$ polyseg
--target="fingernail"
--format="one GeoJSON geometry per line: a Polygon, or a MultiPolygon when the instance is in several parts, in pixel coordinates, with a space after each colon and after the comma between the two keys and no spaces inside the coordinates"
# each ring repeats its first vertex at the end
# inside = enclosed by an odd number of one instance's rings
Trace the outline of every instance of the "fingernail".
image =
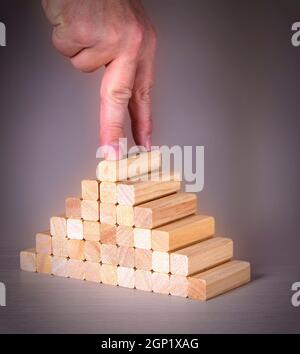
{"type": "Polygon", "coordinates": [[[148,136],[146,140],[146,142],[145,146],[147,150],[147,151],[151,151],[152,145],[152,141],[151,136],[148,136]]]}
{"type": "Polygon", "coordinates": [[[106,145],[104,153],[104,156],[105,160],[113,160],[113,161],[121,159],[120,158],[120,148],[118,144],[109,144],[111,145],[106,145]]]}

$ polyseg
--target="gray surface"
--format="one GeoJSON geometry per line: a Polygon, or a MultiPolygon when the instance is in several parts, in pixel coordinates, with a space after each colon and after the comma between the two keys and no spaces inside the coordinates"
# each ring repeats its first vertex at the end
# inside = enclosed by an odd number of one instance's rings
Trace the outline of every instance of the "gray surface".
{"type": "Polygon", "coordinates": [[[7,286],[7,308],[0,307],[0,333],[173,333],[276,333],[281,332],[300,333],[300,307],[296,308],[292,307],[290,300],[291,296],[291,284],[296,278],[300,279],[299,268],[287,267],[259,267],[259,273],[254,269],[253,281],[244,287],[233,291],[204,303],[175,297],[161,295],[117,287],[108,286],[44,275],[22,272],[15,268],[15,260],[2,257],[0,261],[0,279],[4,280],[7,286]]]}

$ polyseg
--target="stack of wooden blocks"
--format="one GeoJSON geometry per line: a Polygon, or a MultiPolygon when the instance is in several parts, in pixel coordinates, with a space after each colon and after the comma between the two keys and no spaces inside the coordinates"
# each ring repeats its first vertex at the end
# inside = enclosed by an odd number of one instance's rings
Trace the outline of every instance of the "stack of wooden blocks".
{"type": "Polygon", "coordinates": [[[215,236],[214,217],[197,214],[197,198],[195,194],[180,192],[181,183],[174,174],[170,176],[161,172],[161,155],[159,151],[153,151],[118,161],[101,161],[97,168],[97,180],[82,180],[82,198],[67,198],[65,204],[65,214],[50,218],[50,230],[36,234],[36,248],[21,251],[20,256],[21,269],[27,271],[42,273],[147,291],[162,294],[167,294],[201,300],[205,300],[247,283],[250,279],[250,263],[233,259],[233,240],[215,236]],[[144,180],[149,174],[153,176],[151,180],[144,180]]]}

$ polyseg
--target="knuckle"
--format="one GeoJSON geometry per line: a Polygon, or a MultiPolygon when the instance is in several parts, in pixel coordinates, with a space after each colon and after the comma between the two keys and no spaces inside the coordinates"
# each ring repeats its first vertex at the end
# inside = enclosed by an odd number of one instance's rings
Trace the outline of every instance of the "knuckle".
{"type": "Polygon", "coordinates": [[[101,98],[106,101],[112,102],[123,105],[127,104],[130,99],[132,95],[132,91],[130,88],[126,87],[120,87],[118,88],[106,88],[108,89],[102,91],[101,94],[101,98]]]}
{"type": "Polygon", "coordinates": [[[151,102],[151,94],[152,86],[142,86],[144,87],[137,88],[134,93],[133,97],[134,101],[144,103],[150,104],[151,102]]]}
{"type": "Polygon", "coordinates": [[[88,23],[85,22],[81,22],[72,30],[73,32],[72,36],[76,42],[85,47],[91,46],[95,41],[95,32],[88,23]]]}
{"type": "Polygon", "coordinates": [[[133,24],[130,31],[130,46],[132,51],[136,53],[138,53],[141,47],[144,40],[145,33],[145,29],[144,26],[138,23],[133,24]]]}

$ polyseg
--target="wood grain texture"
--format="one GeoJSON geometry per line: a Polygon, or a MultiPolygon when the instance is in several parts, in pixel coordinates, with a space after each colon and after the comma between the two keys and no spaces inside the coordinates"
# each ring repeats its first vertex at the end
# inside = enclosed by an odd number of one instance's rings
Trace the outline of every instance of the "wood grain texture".
{"type": "Polygon", "coordinates": [[[155,251],[153,251],[152,256],[152,267],[153,271],[161,273],[169,273],[170,271],[170,258],[169,253],[165,252],[155,251]]]}
{"type": "Polygon", "coordinates": [[[64,277],[68,277],[68,272],[67,265],[68,259],[64,257],[53,256],[52,259],[52,274],[56,276],[64,277]]]}
{"type": "Polygon", "coordinates": [[[75,259],[69,259],[67,263],[67,271],[68,277],[75,279],[82,280],[84,280],[85,276],[85,262],[81,260],[75,259]]]}
{"type": "Polygon", "coordinates": [[[66,217],[69,218],[80,219],[81,217],[81,200],[80,198],[70,197],[65,199],[65,209],[66,217]]]}
{"type": "Polygon", "coordinates": [[[36,253],[34,248],[29,248],[31,249],[27,249],[20,252],[20,268],[25,271],[32,272],[36,272],[37,268],[36,253]]]}
{"type": "Polygon", "coordinates": [[[96,221],[88,221],[84,220],[83,223],[83,235],[85,240],[94,241],[100,241],[100,222],[96,221]]]}
{"type": "Polygon", "coordinates": [[[136,270],[134,274],[134,285],[136,289],[151,292],[152,290],[152,272],[150,271],[140,270],[136,270]]]}
{"type": "Polygon", "coordinates": [[[184,217],[195,213],[197,209],[197,198],[195,194],[182,192],[174,194],[134,207],[134,222],[136,227],[152,229],[184,217]]]}
{"type": "Polygon", "coordinates": [[[109,182],[123,181],[129,178],[137,176],[153,171],[159,170],[161,163],[161,153],[157,150],[155,151],[147,152],[136,155],[123,159],[116,161],[112,161],[104,160],[99,163],[97,167],[96,173],[97,177],[100,181],[109,182]]]}
{"type": "Polygon", "coordinates": [[[130,288],[134,288],[134,269],[132,268],[125,267],[119,266],[117,269],[117,273],[118,285],[124,287],[130,288]]]}
{"type": "Polygon", "coordinates": [[[210,216],[200,215],[193,215],[182,219],[165,225],[152,230],[152,248],[153,250],[166,252],[175,250],[180,248],[185,247],[196,242],[202,241],[207,239],[213,236],[215,232],[215,223],[214,218],[210,216]]]}
{"type": "Polygon", "coordinates": [[[47,254],[37,254],[36,257],[37,272],[40,273],[47,274],[51,274],[52,268],[52,256],[47,254]]]}
{"type": "Polygon", "coordinates": [[[152,275],[152,289],[154,293],[164,294],[168,295],[170,292],[170,277],[168,274],[162,273],[153,272],[152,275]]]}
{"type": "Polygon", "coordinates": [[[36,252],[39,253],[51,255],[52,253],[52,238],[50,234],[50,231],[44,231],[46,232],[41,232],[36,234],[36,252]]]}
{"type": "Polygon", "coordinates": [[[106,224],[102,224],[100,225],[101,237],[101,243],[108,244],[116,245],[117,239],[117,227],[114,225],[106,224]]]}
{"type": "Polygon", "coordinates": [[[120,225],[117,227],[116,234],[116,243],[120,246],[133,247],[134,245],[134,237],[133,228],[131,227],[120,225]]]}
{"type": "Polygon", "coordinates": [[[114,225],[116,224],[117,218],[116,209],[116,205],[111,203],[100,203],[100,222],[103,223],[114,225]]]}
{"type": "Polygon", "coordinates": [[[87,200],[99,201],[99,181],[95,180],[82,180],[81,183],[81,187],[82,199],[87,200]]]}
{"type": "Polygon", "coordinates": [[[90,262],[91,261],[86,261],[84,264],[84,276],[86,281],[89,281],[99,283],[101,282],[101,267],[100,263],[90,262]]]}
{"type": "Polygon", "coordinates": [[[83,239],[83,223],[81,219],[74,219],[71,218],[67,219],[67,234],[68,238],[72,239],[81,240],[83,239]]]}
{"type": "Polygon", "coordinates": [[[50,218],[50,231],[51,235],[55,237],[59,237],[63,238],[67,236],[67,221],[65,217],[63,216],[54,216],[50,218]]]}
{"type": "Polygon", "coordinates": [[[84,259],[88,260],[86,261],[96,262],[100,262],[101,260],[101,246],[100,242],[96,241],[90,241],[86,240],[84,243],[84,259]]]}
{"type": "Polygon", "coordinates": [[[85,220],[92,221],[98,221],[99,219],[99,203],[98,201],[88,200],[82,200],[81,203],[81,218],[85,220]]]}
{"type": "Polygon", "coordinates": [[[147,249],[151,249],[151,230],[149,229],[138,228],[134,228],[133,232],[134,236],[134,245],[136,248],[147,249]]]}
{"type": "Polygon", "coordinates": [[[133,268],[135,263],[135,252],[133,247],[120,246],[119,248],[118,246],[118,265],[121,266],[125,267],[129,267],[133,268]]]}
{"type": "Polygon", "coordinates": [[[67,245],[68,239],[66,238],[56,237],[52,237],[52,251],[53,255],[60,257],[68,257],[67,245]]]}
{"type": "Polygon", "coordinates": [[[151,250],[145,249],[135,248],[135,267],[138,269],[148,271],[152,270],[152,255],[153,251],[151,250]]]}
{"type": "Polygon", "coordinates": [[[245,284],[250,281],[250,265],[248,262],[236,260],[233,260],[213,268],[201,273],[199,273],[188,278],[188,297],[193,299],[200,300],[207,300],[230,290],[238,287],[245,284]]]}
{"type": "Polygon", "coordinates": [[[101,267],[101,280],[103,284],[111,285],[115,285],[115,287],[118,283],[117,271],[117,267],[116,265],[106,264],[102,264],[101,267]]]}
{"type": "Polygon", "coordinates": [[[100,185],[100,201],[104,203],[108,203],[115,204],[117,203],[117,187],[116,183],[110,182],[102,182],[100,185]]]}
{"type": "Polygon", "coordinates": [[[80,240],[68,239],[67,242],[66,246],[67,250],[67,254],[69,258],[79,260],[84,260],[85,257],[84,252],[84,245],[86,241],[80,240]]]}
{"type": "Polygon", "coordinates": [[[190,275],[194,273],[200,272],[224,262],[225,262],[231,259],[233,255],[233,242],[231,239],[219,237],[213,238],[187,247],[171,253],[170,256],[170,270],[172,274],[185,276],[190,275]]]}
{"type": "Polygon", "coordinates": [[[120,225],[128,226],[132,227],[134,224],[134,210],[132,206],[119,205],[118,204],[116,208],[117,216],[117,223],[120,225]]]}
{"type": "Polygon", "coordinates": [[[102,244],[101,245],[101,259],[102,263],[107,264],[109,264],[117,266],[118,264],[118,248],[116,245],[102,244]]]}
{"type": "Polygon", "coordinates": [[[174,296],[187,297],[188,295],[188,278],[184,276],[170,274],[170,294],[174,296]]]}

